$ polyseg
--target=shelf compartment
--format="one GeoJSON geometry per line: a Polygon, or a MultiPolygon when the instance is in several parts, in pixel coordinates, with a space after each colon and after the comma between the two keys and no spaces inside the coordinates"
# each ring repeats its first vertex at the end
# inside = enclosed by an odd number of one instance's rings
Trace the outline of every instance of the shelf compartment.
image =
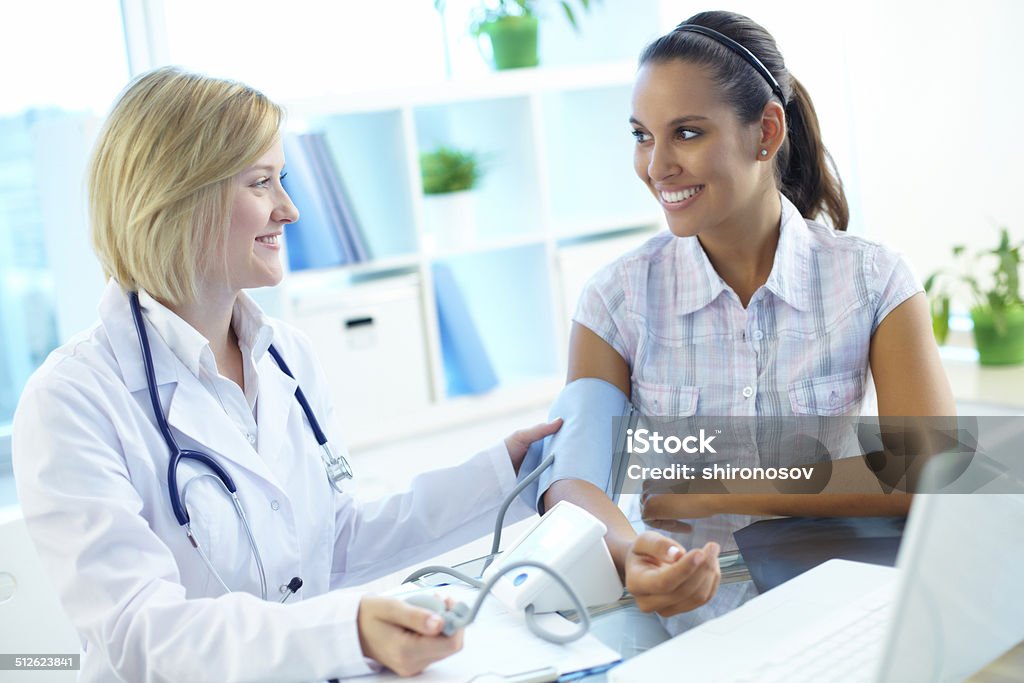
{"type": "Polygon", "coordinates": [[[411,197],[413,192],[409,184],[405,140],[401,110],[351,113],[320,118],[310,122],[311,128],[325,131],[328,144],[372,258],[380,259],[416,253],[418,248],[411,197]]]}
{"type": "Polygon", "coordinates": [[[501,99],[463,102],[442,106],[419,107],[414,110],[416,143],[420,152],[430,151],[442,145],[464,150],[473,150],[481,156],[484,173],[476,191],[477,241],[482,243],[544,234],[540,208],[540,190],[537,182],[536,139],[532,126],[530,102],[527,96],[501,99]]]}
{"type": "Polygon", "coordinates": [[[552,223],[574,233],[589,223],[606,224],[610,217],[654,216],[658,210],[656,201],[635,174],[633,168],[633,153],[634,143],[629,124],[631,93],[630,87],[624,85],[556,93],[546,93],[541,96],[542,143],[547,164],[546,175],[549,179],[550,210],[552,223]]]}
{"type": "Polygon", "coordinates": [[[558,372],[558,338],[555,327],[546,246],[539,245],[452,257],[434,263],[432,267],[436,293],[448,397],[477,393],[499,386],[504,387],[554,375],[558,372]],[[492,372],[496,383],[486,381],[492,372]]]}
{"type": "Polygon", "coordinates": [[[358,430],[364,422],[386,415],[399,415],[425,410],[431,405],[431,396],[426,329],[421,302],[421,279],[418,273],[351,284],[347,287],[311,293],[294,301],[291,323],[309,336],[331,391],[335,410],[345,431],[358,430]]]}

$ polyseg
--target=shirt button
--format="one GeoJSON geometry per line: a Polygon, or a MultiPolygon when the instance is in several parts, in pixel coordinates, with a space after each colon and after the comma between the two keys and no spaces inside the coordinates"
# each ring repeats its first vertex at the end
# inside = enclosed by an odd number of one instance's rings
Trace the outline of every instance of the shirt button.
{"type": "Polygon", "coordinates": [[[764,335],[763,331],[762,331],[758,329],[758,330],[753,331],[752,336],[755,341],[759,341],[763,339],[764,335]]]}
{"type": "Polygon", "coordinates": [[[748,386],[743,388],[742,393],[742,394],[745,398],[749,398],[753,395],[754,391],[752,387],[748,386]]]}
{"type": "Polygon", "coordinates": [[[272,510],[277,511],[279,510],[280,506],[279,502],[276,499],[271,501],[271,506],[272,510]]]}
{"type": "Polygon", "coordinates": [[[829,400],[830,405],[834,406],[838,405],[839,401],[839,396],[837,391],[833,390],[830,395],[829,400]]]}

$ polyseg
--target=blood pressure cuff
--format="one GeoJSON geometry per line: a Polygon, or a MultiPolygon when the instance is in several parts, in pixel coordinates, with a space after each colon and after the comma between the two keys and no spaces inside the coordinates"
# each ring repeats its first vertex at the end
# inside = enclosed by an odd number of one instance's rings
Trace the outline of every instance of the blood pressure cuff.
{"type": "Polygon", "coordinates": [[[521,479],[532,471],[546,458],[554,452],[555,461],[522,495],[523,501],[544,514],[542,496],[554,482],[565,479],[577,479],[589,482],[613,498],[617,473],[621,466],[617,454],[621,454],[627,421],[632,414],[632,408],[625,394],[614,385],[597,378],[581,378],[565,386],[549,409],[549,419],[563,418],[563,425],[557,433],[532,445],[521,468],[521,479]]]}

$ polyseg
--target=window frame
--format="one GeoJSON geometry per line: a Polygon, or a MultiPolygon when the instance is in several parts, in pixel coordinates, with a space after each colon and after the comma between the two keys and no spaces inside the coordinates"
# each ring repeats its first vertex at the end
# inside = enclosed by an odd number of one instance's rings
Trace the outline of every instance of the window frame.
{"type": "MultiPolygon", "coordinates": [[[[122,31],[129,73],[132,78],[143,72],[165,63],[168,57],[168,44],[166,31],[163,20],[164,8],[164,0],[120,0],[122,31]]],[[[12,446],[13,426],[12,422],[0,422],[0,478],[12,477],[12,446]]]]}

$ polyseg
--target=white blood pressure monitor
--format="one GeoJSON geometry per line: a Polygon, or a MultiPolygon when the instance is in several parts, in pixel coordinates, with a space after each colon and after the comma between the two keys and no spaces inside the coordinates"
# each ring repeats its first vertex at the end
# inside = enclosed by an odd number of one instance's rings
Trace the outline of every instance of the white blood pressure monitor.
{"type": "MultiPolygon", "coordinates": [[[[622,596],[623,586],[603,538],[607,527],[587,511],[567,501],[561,501],[544,515],[485,571],[483,577],[485,581],[512,562],[530,560],[545,563],[565,578],[588,607],[613,602],[622,596]]],[[[511,610],[518,613],[532,603],[535,613],[560,611],[574,608],[573,602],[562,587],[545,571],[532,567],[525,567],[510,572],[498,580],[491,591],[511,610]]]]}

